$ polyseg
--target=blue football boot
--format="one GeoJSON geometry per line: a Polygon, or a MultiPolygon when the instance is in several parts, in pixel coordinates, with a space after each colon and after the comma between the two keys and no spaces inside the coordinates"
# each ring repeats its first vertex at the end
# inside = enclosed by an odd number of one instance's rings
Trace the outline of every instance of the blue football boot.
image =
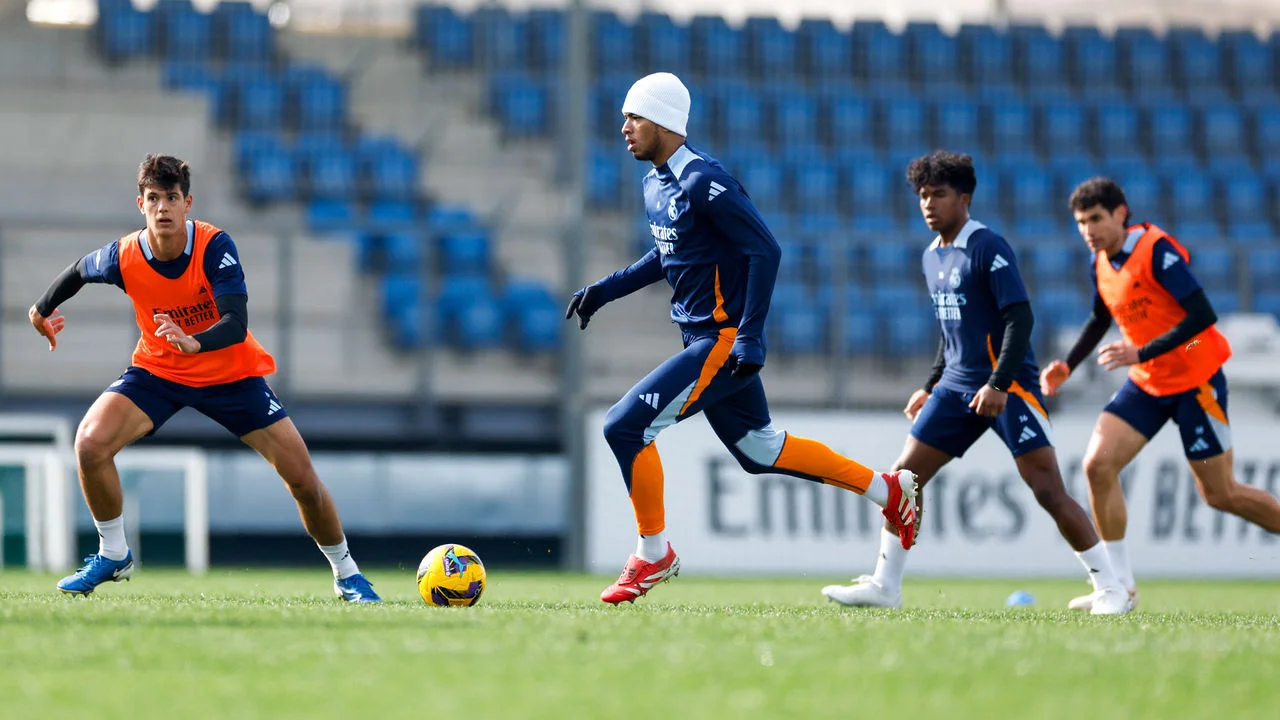
{"type": "Polygon", "coordinates": [[[98,585],[107,582],[119,582],[129,580],[135,567],[131,550],[124,559],[118,561],[107,558],[100,554],[94,554],[84,559],[85,564],[72,575],[66,577],[58,582],[57,589],[64,593],[86,596],[92,593],[98,585]]]}
{"type": "Polygon", "coordinates": [[[361,574],[356,574],[342,579],[335,579],[334,588],[335,595],[346,601],[356,603],[382,603],[381,599],[373,589],[371,582],[361,574]]]}

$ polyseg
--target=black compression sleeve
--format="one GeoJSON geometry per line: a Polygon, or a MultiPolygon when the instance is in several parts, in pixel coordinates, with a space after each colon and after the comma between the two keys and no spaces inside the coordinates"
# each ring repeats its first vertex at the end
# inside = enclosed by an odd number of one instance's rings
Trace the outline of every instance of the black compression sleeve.
{"type": "Polygon", "coordinates": [[[1002,316],[1005,322],[1004,336],[997,362],[987,384],[998,390],[1007,392],[1014,380],[1015,375],[1025,361],[1030,345],[1030,339],[1034,321],[1034,317],[1029,302],[1020,302],[1009,305],[1002,310],[1002,316]]]}
{"type": "Polygon", "coordinates": [[[1217,321],[1217,317],[1204,292],[1201,288],[1183,299],[1180,304],[1186,312],[1186,316],[1167,332],[1157,337],[1138,350],[1139,362],[1145,362],[1179,347],[1210,327],[1217,321]]]}
{"type": "Polygon", "coordinates": [[[208,352],[225,348],[244,341],[247,336],[247,296],[242,294],[224,294],[216,298],[216,305],[221,317],[213,326],[193,336],[200,344],[200,352],[208,352]]]}
{"type": "Polygon", "coordinates": [[[58,275],[35,305],[38,313],[47,318],[63,303],[77,293],[86,283],[80,272],[81,260],[77,260],[58,275]]]}
{"type": "Polygon", "coordinates": [[[1095,294],[1093,308],[1090,316],[1076,341],[1068,353],[1065,362],[1072,371],[1093,351],[1111,326],[1112,316],[1109,310],[1099,295],[1095,294]]]}
{"type": "Polygon", "coordinates": [[[945,358],[945,336],[941,336],[935,360],[931,370],[930,375],[923,388],[927,392],[931,393],[934,387],[940,380],[945,370],[946,361],[945,358]]]}

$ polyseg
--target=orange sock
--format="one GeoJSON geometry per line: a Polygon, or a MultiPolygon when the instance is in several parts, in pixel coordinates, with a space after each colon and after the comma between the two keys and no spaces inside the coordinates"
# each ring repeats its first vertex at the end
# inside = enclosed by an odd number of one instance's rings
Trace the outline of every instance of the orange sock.
{"type": "Polygon", "coordinates": [[[640,451],[633,461],[631,476],[631,499],[637,520],[639,534],[645,536],[657,534],[665,530],[665,515],[663,498],[664,488],[664,476],[660,458],[655,444],[651,442],[640,451]]]}
{"type": "Polygon", "coordinates": [[[876,474],[871,469],[837,453],[821,442],[788,433],[781,452],[773,465],[779,469],[788,470],[819,478],[826,484],[832,485],[861,494],[865,492],[876,474]]]}

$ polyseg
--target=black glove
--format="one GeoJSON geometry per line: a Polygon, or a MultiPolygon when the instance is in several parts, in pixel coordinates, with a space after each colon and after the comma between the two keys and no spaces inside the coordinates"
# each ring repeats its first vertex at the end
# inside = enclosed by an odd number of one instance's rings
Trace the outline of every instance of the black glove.
{"type": "Polygon", "coordinates": [[[740,337],[734,342],[729,359],[728,364],[732,377],[740,379],[748,378],[760,372],[763,366],[764,353],[758,342],[752,341],[740,337]]]}
{"type": "Polygon", "coordinates": [[[600,289],[593,285],[584,288],[574,293],[566,310],[565,319],[570,319],[576,314],[579,319],[579,328],[585,330],[592,316],[602,305],[600,301],[600,289]]]}
{"type": "Polygon", "coordinates": [[[728,363],[731,373],[731,377],[741,379],[748,378],[760,372],[763,366],[761,364],[739,361],[736,357],[731,356],[728,363]]]}

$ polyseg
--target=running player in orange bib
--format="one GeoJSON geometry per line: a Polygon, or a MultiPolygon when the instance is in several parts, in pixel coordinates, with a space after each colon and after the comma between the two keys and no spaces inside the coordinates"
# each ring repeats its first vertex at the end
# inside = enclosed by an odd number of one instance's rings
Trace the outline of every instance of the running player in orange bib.
{"type": "MultiPolygon", "coordinates": [[[[1096,292],[1091,316],[1065,360],[1054,361],[1041,372],[1040,381],[1044,395],[1055,395],[1077,365],[1094,350],[1114,320],[1124,337],[1102,348],[1096,361],[1107,370],[1128,366],[1128,379],[1107,404],[1097,422],[1084,459],[1094,517],[1113,565],[1136,603],[1136,587],[1124,539],[1128,513],[1118,475],[1170,419],[1178,425],[1185,453],[1202,496],[1212,508],[1238,515],[1274,533],[1280,532],[1280,501],[1263,490],[1236,482],[1227,412],[1227,384],[1221,368],[1232,352],[1226,339],[1215,327],[1217,316],[1189,267],[1190,255],[1176,240],[1152,223],[1131,224],[1127,199],[1117,182],[1097,177],[1076,187],[1069,202],[1082,237],[1095,256],[1093,269],[1096,292]]],[[[1095,598],[1091,594],[1071,600],[1072,609],[1089,609],[1095,598]]]]}
{"type": "Polygon", "coordinates": [[[303,439],[263,376],[276,372],[275,362],[248,330],[247,290],[236,247],[227,233],[207,223],[186,218],[192,204],[189,165],[171,156],[148,155],[139,168],[137,206],[146,219],[146,228],[131,233],[76,261],[63,272],[29,311],[30,322],[54,350],[66,320],[56,309],[88,283],[116,284],[131,299],[141,334],[128,369],[99,396],[78,427],[75,444],[81,486],[100,538],[99,552],[85,559],[85,565],[56,585],[65,594],[87,595],[104,582],[130,579],[135,565],[124,533],[121,484],[113,457],[127,445],[157,430],[182,407],[191,407],[222,425],[259,453],[279,472],[296,501],[304,526],[333,566],[335,594],[347,601],[368,603],[381,601],[351,557],[334,502],[315,471],[303,439]]]}

